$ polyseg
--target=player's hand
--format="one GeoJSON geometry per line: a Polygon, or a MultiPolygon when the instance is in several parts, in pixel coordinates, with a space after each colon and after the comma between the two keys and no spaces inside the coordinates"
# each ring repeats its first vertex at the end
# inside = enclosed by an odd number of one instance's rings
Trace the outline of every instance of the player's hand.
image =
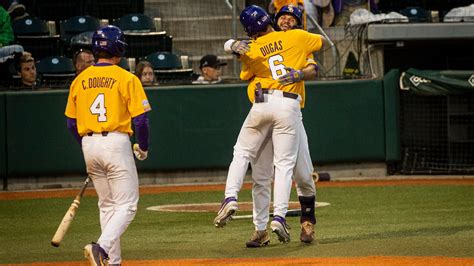
{"type": "Polygon", "coordinates": [[[242,55],[250,51],[250,47],[247,41],[240,41],[236,40],[232,43],[231,48],[231,50],[235,53],[242,55]]]}
{"type": "Polygon", "coordinates": [[[290,68],[285,68],[287,72],[287,73],[283,75],[278,78],[278,82],[283,85],[287,85],[295,83],[300,81],[303,80],[304,76],[303,71],[301,70],[297,70],[290,68]]]}
{"type": "Polygon", "coordinates": [[[138,160],[142,161],[146,159],[148,155],[148,151],[143,151],[139,146],[139,144],[135,143],[133,146],[133,152],[135,156],[138,160]]]}

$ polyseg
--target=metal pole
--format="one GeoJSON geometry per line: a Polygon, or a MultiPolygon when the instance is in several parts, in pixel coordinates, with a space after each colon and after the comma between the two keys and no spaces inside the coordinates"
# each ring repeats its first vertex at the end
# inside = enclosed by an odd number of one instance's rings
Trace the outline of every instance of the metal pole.
{"type": "MultiPolygon", "coordinates": [[[[232,33],[233,39],[237,39],[237,22],[236,17],[237,19],[237,8],[236,1],[238,0],[233,0],[232,3],[232,19],[233,17],[232,24],[232,33]]],[[[234,55],[233,57],[233,73],[234,77],[238,75],[237,70],[238,64],[237,59],[234,55]]]]}
{"type": "Polygon", "coordinates": [[[340,75],[340,67],[339,54],[337,48],[334,43],[333,43],[325,32],[320,26],[317,22],[311,15],[307,14],[307,18],[316,26],[321,34],[322,35],[326,38],[331,48],[331,49],[333,56],[333,60],[335,64],[335,76],[340,75]]]}

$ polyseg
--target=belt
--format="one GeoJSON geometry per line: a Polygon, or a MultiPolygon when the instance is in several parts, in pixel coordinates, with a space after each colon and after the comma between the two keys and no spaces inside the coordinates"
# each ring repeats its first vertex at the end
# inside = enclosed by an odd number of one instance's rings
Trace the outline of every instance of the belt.
{"type": "Polygon", "coordinates": [[[108,131],[104,131],[100,133],[90,132],[86,134],[89,136],[91,136],[95,134],[100,134],[105,137],[106,136],[107,136],[109,132],[108,131]]]}
{"type": "MultiPolygon", "coordinates": [[[[297,100],[299,96],[298,94],[282,91],[283,98],[284,97],[293,99],[297,100]]],[[[271,94],[274,90],[272,89],[262,89],[263,94],[271,94]]]]}

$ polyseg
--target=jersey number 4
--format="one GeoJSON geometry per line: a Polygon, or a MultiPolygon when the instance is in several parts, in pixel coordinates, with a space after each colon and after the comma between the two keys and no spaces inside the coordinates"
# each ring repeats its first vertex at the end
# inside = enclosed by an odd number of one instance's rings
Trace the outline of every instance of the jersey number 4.
{"type": "Polygon", "coordinates": [[[105,95],[103,94],[98,94],[97,96],[91,105],[89,109],[93,115],[97,115],[98,122],[106,122],[107,120],[105,102],[105,95]]]}

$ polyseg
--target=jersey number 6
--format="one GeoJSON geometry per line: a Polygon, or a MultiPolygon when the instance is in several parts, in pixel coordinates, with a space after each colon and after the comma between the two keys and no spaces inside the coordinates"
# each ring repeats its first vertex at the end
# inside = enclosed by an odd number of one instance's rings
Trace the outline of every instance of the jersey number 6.
{"type": "Polygon", "coordinates": [[[287,73],[285,65],[283,63],[283,58],[281,55],[277,54],[278,55],[271,56],[268,60],[268,61],[272,76],[273,79],[276,80],[281,76],[286,74],[287,73]]]}

